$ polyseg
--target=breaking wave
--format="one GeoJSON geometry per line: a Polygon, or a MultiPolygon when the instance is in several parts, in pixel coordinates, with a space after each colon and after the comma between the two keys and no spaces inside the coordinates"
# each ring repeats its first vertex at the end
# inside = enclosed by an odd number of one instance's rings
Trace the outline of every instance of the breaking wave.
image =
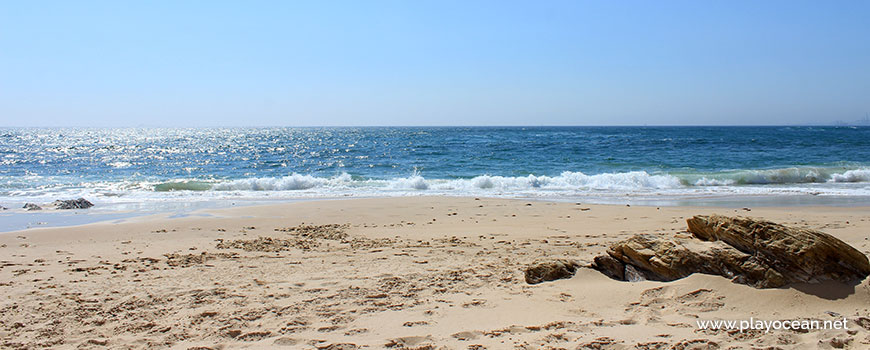
{"type": "Polygon", "coordinates": [[[102,181],[70,183],[55,179],[35,176],[25,181],[10,183],[10,190],[0,191],[0,202],[31,201],[49,202],[59,198],[90,198],[106,202],[120,202],[228,199],[286,199],[407,196],[424,195],[560,198],[573,197],[619,198],[632,197],[660,198],[741,195],[791,195],[802,194],[842,196],[870,196],[870,167],[793,167],[792,168],[706,172],[679,171],[654,173],[644,171],[592,174],[568,171],[555,175],[536,175],[514,176],[484,175],[460,178],[445,178],[427,177],[416,171],[404,177],[381,179],[341,173],[331,176],[292,173],[282,177],[256,177],[237,179],[178,179],[170,181],[102,181]],[[35,187],[28,184],[40,181],[55,181],[58,183],[35,187]]]}
{"type": "Polygon", "coordinates": [[[485,191],[505,193],[515,192],[548,191],[650,191],[699,187],[757,185],[778,185],[824,183],[851,183],[870,182],[870,168],[851,168],[796,167],[791,168],[755,170],[739,170],[704,173],[696,172],[666,173],[651,173],[639,171],[587,175],[581,172],[566,171],[556,176],[534,175],[512,177],[488,175],[482,175],[470,178],[445,179],[427,178],[415,172],[409,176],[389,179],[377,179],[357,177],[344,173],[330,177],[322,177],[296,173],[282,177],[251,178],[208,182],[191,180],[160,183],[153,187],[155,192],[182,191],[303,191],[332,190],[371,192],[376,191],[433,191],[442,192],[485,191]]]}
{"type": "Polygon", "coordinates": [[[828,168],[824,167],[790,167],[792,168],[724,171],[715,173],[699,174],[685,174],[681,175],[685,184],[697,186],[719,186],[752,185],[802,184],[813,183],[841,183],[870,182],[870,169],[866,168],[851,169],[839,167],[828,168]]]}
{"type": "Polygon", "coordinates": [[[234,180],[215,184],[211,190],[224,191],[282,191],[303,190],[321,187],[334,187],[350,185],[352,181],[351,176],[346,173],[343,173],[339,176],[331,178],[317,177],[309,175],[291,174],[293,175],[277,178],[254,178],[234,180]]]}

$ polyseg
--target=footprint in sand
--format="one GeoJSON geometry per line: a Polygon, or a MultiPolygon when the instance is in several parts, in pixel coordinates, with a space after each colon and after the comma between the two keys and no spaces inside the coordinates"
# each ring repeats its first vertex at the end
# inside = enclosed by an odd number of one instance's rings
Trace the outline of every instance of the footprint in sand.
{"type": "Polygon", "coordinates": [[[692,340],[685,340],[675,344],[670,348],[677,349],[719,349],[720,345],[716,342],[711,340],[705,339],[696,339],[692,340]]]}
{"type": "Polygon", "coordinates": [[[274,340],[273,345],[284,346],[294,346],[298,344],[299,340],[287,337],[281,337],[274,340]]]}
{"type": "Polygon", "coordinates": [[[599,337],[592,341],[581,344],[576,349],[620,349],[625,348],[617,341],[609,337],[599,337]]]}
{"type": "Polygon", "coordinates": [[[358,328],[354,329],[351,329],[345,332],[344,331],[344,335],[349,336],[358,335],[356,334],[361,334],[369,332],[369,330],[365,328],[358,328]]]}
{"type": "Polygon", "coordinates": [[[479,331],[461,331],[463,332],[459,332],[452,334],[452,337],[458,340],[462,341],[466,341],[478,339],[483,333],[479,331]]]}
{"type": "Polygon", "coordinates": [[[318,350],[354,350],[359,349],[361,348],[357,345],[352,343],[332,343],[334,344],[324,345],[326,346],[318,345],[316,346],[318,350]]]}
{"type": "Polygon", "coordinates": [[[391,339],[385,344],[385,347],[392,348],[396,348],[409,347],[421,345],[424,343],[430,343],[434,339],[429,335],[424,336],[409,336],[391,339]]]}
{"type": "Polygon", "coordinates": [[[710,289],[699,289],[683,294],[680,293],[667,287],[658,287],[642,291],[640,301],[629,304],[627,311],[633,310],[641,307],[654,309],[659,308],[676,306],[679,311],[685,312],[689,311],[700,312],[708,312],[717,310],[725,305],[721,300],[725,298],[718,295],[710,289]]]}

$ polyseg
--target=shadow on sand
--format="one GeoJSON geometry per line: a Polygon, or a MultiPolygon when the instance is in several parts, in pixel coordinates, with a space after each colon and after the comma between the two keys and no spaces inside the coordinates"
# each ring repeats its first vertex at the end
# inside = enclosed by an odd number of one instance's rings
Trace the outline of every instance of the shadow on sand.
{"type": "Polygon", "coordinates": [[[855,294],[856,288],[858,285],[862,284],[862,280],[858,280],[847,283],[835,281],[827,281],[819,283],[796,283],[783,287],[783,289],[792,288],[806,294],[813,295],[823,299],[832,300],[844,299],[853,294],[855,294]]]}

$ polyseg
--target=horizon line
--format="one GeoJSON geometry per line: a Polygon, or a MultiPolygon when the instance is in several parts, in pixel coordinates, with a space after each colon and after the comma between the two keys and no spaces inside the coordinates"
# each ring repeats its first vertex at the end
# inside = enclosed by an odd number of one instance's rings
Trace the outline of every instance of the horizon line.
{"type": "Polygon", "coordinates": [[[183,126],[138,125],[112,126],[103,125],[87,126],[64,125],[60,126],[0,126],[0,129],[61,129],[65,128],[100,129],[124,128],[133,129],[139,128],[146,129],[166,129],[177,128],[198,129],[221,128],[236,128],[240,129],[247,128],[251,129],[262,128],[464,128],[521,128],[574,127],[866,127],[870,125],[864,124],[847,124],[829,123],[827,124],[626,124],[622,125],[618,124],[609,125],[605,124],[578,125],[562,124],[518,125],[294,125],[228,125],[224,126],[218,125],[183,126]]]}

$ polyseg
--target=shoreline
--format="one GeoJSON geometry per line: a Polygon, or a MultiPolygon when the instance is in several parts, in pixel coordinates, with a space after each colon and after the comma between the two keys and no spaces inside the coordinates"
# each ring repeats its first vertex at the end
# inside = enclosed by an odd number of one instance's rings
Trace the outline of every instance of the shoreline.
{"type": "Polygon", "coordinates": [[[256,206],[271,206],[302,202],[311,202],[376,199],[427,198],[453,198],[460,199],[483,198],[497,200],[510,200],[561,203],[584,203],[592,205],[619,206],[626,205],[648,207],[693,207],[731,209],[754,208],[827,207],[840,207],[845,208],[870,207],[870,197],[856,196],[760,195],[739,195],[692,197],[669,197],[658,199],[646,197],[569,197],[498,197],[435,195],[422,194],[414,196],[353,197],[349,196],[314,198],[241,199],[179,200],[153,202],[134,202],[104,203],[97,201],[98,207],[87,209],[27,211],[21,209],[9,209],[0,211],[0,218],[5,218],[0,226],[0,235],[11,232],[43,228],[59,228],[111,222],[121,223],[132,219],[151,216],[162,217],[208,216],[207,211],[215,209],[226,209],[256,206]]]}

